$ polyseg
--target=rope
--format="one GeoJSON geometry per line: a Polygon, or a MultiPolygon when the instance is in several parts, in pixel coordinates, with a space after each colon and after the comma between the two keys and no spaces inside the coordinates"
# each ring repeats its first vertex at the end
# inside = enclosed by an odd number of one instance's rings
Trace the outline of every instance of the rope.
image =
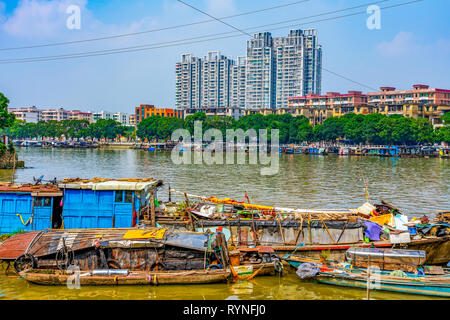
{"type": "Polygon", "coordinates": [[[31,217],[28,219],[26,223],[24,222],[21,214],[15,214],[20,217],[20,219],[24,226],[28,225],[29,221],[30,223],[31,217]]]}

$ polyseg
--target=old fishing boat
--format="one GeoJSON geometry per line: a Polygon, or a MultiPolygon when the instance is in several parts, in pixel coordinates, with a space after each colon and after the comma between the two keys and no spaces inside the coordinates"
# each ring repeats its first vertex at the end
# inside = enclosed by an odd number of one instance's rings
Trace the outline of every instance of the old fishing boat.
{"type": "Polygon", "coordinates": [[[169,201],[154,209],[154,220],[148,221],[140,219],[145,223],[166,227],[203,232],[209,230],[213,232],[218,230],[224,233],[229,243],[238,247],[259,246],[270,246],[280,256],[291,253],[295,250],[298,255],[306,253],[318,258],[323,250],[330,250],[330,255],[338,260],[344,259],[346,250],[352,247],[366,247],[389,248],[397,246],[415,250],[425,250],[427,254],[427,264],[444,264],[450,260],[450,225],[443,221],[430,224],[415,224],[411,227],[403,225],[409,221],[398,209],[384,202],[374,205],[367,203],[357,209],[337,210],[319,210],[282,208],[252,204],[248,201],[240,201],[184,194],[185,202],[171,203],[171,194],[178,191],[171,189],[169,193],[169,201]]]}
{"type": "Polygon", "coordinates": [[[347,251],[347,262],[322,264],[309,261],[301,262],[300,259],[288,259],[293,266],[295,261],[300,263],[296,273],[303,279],[308,278],[314,278],[317,282],[327,284],[349,287],[362,288],[376,290],[423,295],[450,297],[450,271],[441,267],[435,267],[423,266],[422,264],[425,260],[425,251],[399,250],[387,249],[389,250],[355,248],[347,251]]]}
{"type": "Polygon", "coordinates": [[[231,276],[238,279],[246,279],[264,275],[275,274],[279,261],[270,251],[258,250],[255,255],[248,257],[241,253],[231,264],[226,241],[223,233],[201,233],[170,230],[162,228],[124,228],[120,229],[78,229],[38,231],[18,234],[6,240],[0,247],[0,259],[28,281],[33,283],[53,285],[65,284],[75,269],[80,271],[77,276],[81,284],[92,285],[125,284],[194,284],[226,281],[231,276]]]}
{"type": "Polygon", "coordinates": [[[45,285],[56,285],[79,284],[80,286],[121,285],[154,285],[177,284],[203,284],[225,282],[230,278],[232,272],[228,269],[221,269],[219,270],[198,270],[176,271],[159,271],[161,272],[118,270],[96,270],[76,273],[68,271],[52,270],[30,270],[20,272],[20,276],[27,281],[34,284],[45,285]]]}
{"type": "Polygon", "coordinates": [[[20,272],[26,269],[54,269],[65,270],[71,265],[76,265],[82,270],[107,269],[122,269],[146,271],[177,270],[200,270],[220,264],[226,266],[227,257],[226,242],[223,234],[219,233],[212,234],[175,231],[162,228],[152,228],[142,229],[125,228],[121,229],[83,229],[49,230],[18,234],[5,241],[0,247],[0,259],[13,265],[16,271],[20,272]]]}

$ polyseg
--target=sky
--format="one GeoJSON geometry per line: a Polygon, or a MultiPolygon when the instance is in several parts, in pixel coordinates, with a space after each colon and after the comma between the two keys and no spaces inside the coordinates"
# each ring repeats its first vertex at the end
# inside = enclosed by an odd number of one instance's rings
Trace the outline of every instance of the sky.
{"type": "MultiPolygon", "coordinates": [[[[88,111],[134,112],[134,107],[144,104],[173,108],[175,104],[175,66],[184,52],[203,57],[210,51],[217,51],[234,58],[245,55],[247,35],[236,33],[237,37],[186,44],[182,44],[118,54],[22,63],[4,63],[12,59],[60,55],[147,45],[161,46],[163,42],[174,41],[235,30],[217,21],[131,36],[63,45],[13,50],[4,49],[83,40],[158,29],[211,19],[175,0],[0,0],[0,91],[10,99],[10,107],[67,108],[88,111]],[[74,5],[80,7],[80,29],[68,29],[67,21],[73,14],[66,9],[74,5]]],[[[248,28],[250,33],[258,31],[270,31],[274,37],[287,35],[290,29],[316,28],[323,51],[323,67],[361,84],[354,83],[323,70],[322,92],[375,91],[366,87],[392,86],[401,89],[408,89],[415,84],[427,84],[434,88],[450,89],[450,58],[450,0],[425,0],[407,5],[381,10],[381,29],[369,29],[366,24],[372,13],[367,13],[334,19],[329,18],[365,11],[369,5],[381,0],[306,0],[289,6],[243,16],[229,18],[224,21],[240,29],[248,28]],[[360,5],[364,7],[311,18],[307,17],[352,7],[360,5]],[[264,25],[296,19],[273,27],[264,25]],[[286,28],[272,30],[282,25],[286,28]]],[[[292,0],[183,0],[215,17],[220,18],[256,10],[297,2],[292,0]]],[[[381,8],[407,2],[413,0],[386,0],[377,4],[381,8]]]]}

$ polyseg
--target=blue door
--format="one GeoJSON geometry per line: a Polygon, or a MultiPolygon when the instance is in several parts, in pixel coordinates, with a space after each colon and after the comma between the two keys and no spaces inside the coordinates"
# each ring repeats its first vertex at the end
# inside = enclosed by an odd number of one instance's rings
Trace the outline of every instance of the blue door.
{"type": "MultiPolygon", "coordinates": [[[[127,190],[116,190],[115,193],[115,198],[113,211],[115,223],[114,228],[123,228],[132,227],[133,211],[133,206],[132,204],[133,200],[136,201],[133,191],[127,190]]],[[[135,208],[136,211],[139,208],[135,208]]]]}
{"type": "Polygon", "coordinates": [[[53,197],[34,197],[33,220],[33,230],[41,230],[51,228],[53,201],[54,201],[53,197]]]}
{"type": "Polygon", "coordinates": [[[32,198],[30,194],[10,193],[2,193],[0,196],[0,234],[7,234],[19,231],[31,231],[31,204],[32,198]]]}

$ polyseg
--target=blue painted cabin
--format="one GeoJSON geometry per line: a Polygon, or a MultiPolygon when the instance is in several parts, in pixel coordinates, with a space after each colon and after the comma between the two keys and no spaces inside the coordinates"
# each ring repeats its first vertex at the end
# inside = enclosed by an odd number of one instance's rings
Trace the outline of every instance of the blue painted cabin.
{"type": "Polygon", "coordinates": [[[62,223],[61,215],[62,211],[61,203],[62,197],[62,192],[58,189],[53,187],[51,188],[43,186],[33,188],[26,186],[13,187],[9,186],[2,186],[0,189],[0,234],[9,234],[21,231],[25,231],[40,230],[50,228],[60,228],[62,223]]]}
{"type": "Polygon", "coordinates": [[[133,227],[133,217],[135,214],[137,223],[140,209],[148,205],[150,198],[150,190],[153,189],[155,193],[155,199],[157,198],[156,187],[156,181],[146,182],[132,182],[111,180],[111,181],[96,183],[71,183],[59,184],[59,187],[64,190],[63,207],[63,220],[65,229],[75,229],[80,228],[84,229],[97,228],[126,228],[133,227]]]}
{"type": "Polygon", "coordinates": [[[58,185],[40,185],[36,186],[26,185],[18,186],[0,185],[0,234],[9,234],[21,231],[27,231],[49,229],[61,229],[120,228],[133,227],[134,216],[137,224],[139,220],[139,211],[150,202],[150,191],[154,189],[155,199],[157,199],[157,188],[162,182],[150,179],[139,179],[132,182],[120,180],[106,180],[102,179],[101,182],[91,182],[94,180],[68,180],[58,185]]]}

